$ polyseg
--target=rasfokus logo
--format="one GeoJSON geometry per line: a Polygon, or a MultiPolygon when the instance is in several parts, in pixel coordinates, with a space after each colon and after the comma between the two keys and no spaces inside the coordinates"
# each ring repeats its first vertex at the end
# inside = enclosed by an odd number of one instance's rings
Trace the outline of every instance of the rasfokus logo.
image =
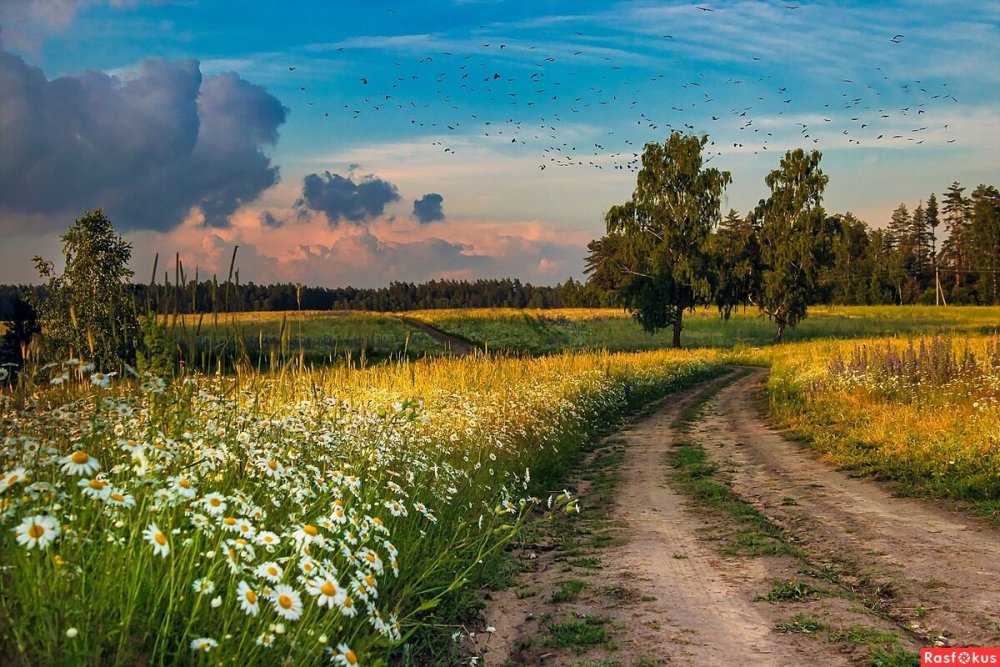
{"type": "Polygon", "coordinates": [[[991,665],[1000,665],[1000,647],[968,648],[953,647],[955,648],[924,648],[920,649],[921,666],[936,665],[956,665],[960,666],[991,665]]]}

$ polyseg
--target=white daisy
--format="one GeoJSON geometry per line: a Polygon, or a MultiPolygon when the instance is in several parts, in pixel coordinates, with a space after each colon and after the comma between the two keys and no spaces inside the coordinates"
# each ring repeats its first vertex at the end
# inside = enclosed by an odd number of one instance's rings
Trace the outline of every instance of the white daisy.
{"type": "Polygon", "coordinates": [[[143,534],[144,539],[152,545],[155,554],[165,557],[169,554],[170,549],[167,536],[159,529],[155,523],[151,523],[146,529],[143,534]]]}
{"type": "Polygon", "coordinates": [[[20,483],[27,482],[29,479],[27,472],[23,467],[17,467],[3,473],[0,477],[0,493],[2,493],[16,483],[20,483]]]}
{"type": "Polygon", "coordinates": [[[107,504],[115,506],[124,506],[131,507],[135,506],[134,496],[109,487],[109,492],[102,498],[107,504]]]}
{"type": "Polygon", "coordinates": [[[385,502],[385,507],[390,510],[390,512],[394,517],[407,516],[408,514],[406,507],[403,504],[396,500],[385,502]]]}
{"type": "Polygon", "coordinates": [[[204,496],[201,501],[209,514],[216,516],[221,515],[227,508],[225,497],[218,493],[211,493],[204,496]]]}
{"type": "Polygon", "coordinates": [[[96,477],[89,479],[80,479],[77,484],[82,490],[82,493],[89,497],[97,499],[104,499],[112,490],[111,485],[106,481],[96,477]]]}
{"type": "Polygon", "coordinates": [[[270,550],[276,547],[280,544],[280,537],[275,533],[268,531],[261,531],[254,536],[254,541],[258,544],[264,546],[270,550]]]}
{"type": "Polygon", "coordinates": [[[283,568],[275,562],[270,561],[260,564],[255,571],[257,575],[273,583],[278,583],[282,580],[283,574],[283,568]]]}
{"type": "Polygon", "coordinates": [[[210,638],[205,637],[192,640],[190,647],[192,651],[199,651],[207,653],[218,646],[218,642],[210,638]]]}
{"type": "Polygon", "coordinates": [[[342,595],[337,602],[340,608],[341,614],[347,617],[354,617],[357,613],[357,608],[354,599],[348,595],[342,595]]]}
{"type": "Polygon", "coordinates": [[[106,388],[110,383],[112,374],[107,374],[99,372],[95,372],[89,377],[92,385],[102,388],[106,388]]]}
{"type": "Polygon", "coordinates": [[[27,517],[14,529],[17,542],[29,550],[37,546],[40,550],[45,548],[62,532],[59,524],[53,517],[41,515],[27,517]]]}
{"type": "Polygon", "coordinates": [[[294,621],[298,619],[302,613],[302,602],[298,593],[288,585],[277,585],[271,596],[271,600],[278,615],[287,620],[294,621]]]}
{"type": "Polygon", "coordinates": [[[275,638],[274,634],[268,633],[262,633],[256,640],[256,644],[265,648],[269,648],[273,645],[275,638]]]}
{"type": "Polygon", "coordinates": [[[322,544],[324,540],[317,527],[311,524],[304,524],[292,533],[291,537],[300,545],[308,545],[314,542],[322,544]]]}
{"type": "Polygon", "coordinates": [[[247,615],[256,616],[259,611],[259,596],[245,581],[241,581],[237,589],[237,595],[240,602],[241,608],[247,615]]]}
{"type": "Polygon", "coordinates": [[[340,597],[344,594],[343,590],[333,577],[317,577],[308,580],[306,586],[306,590],[315,597],[317,604],[321,607],[325,606],[332,609],[340,603],[340,597]]]}
{"type": "Polygon", "coordinates": [[[168,482],[170,483],[172,492],[180,496],[188,499],[193,498],[196,494],[196,490],[190,479],[185,476],[180,475],[168,478],[168,482]]]}
{"type": "Polygon", "coordinates": [[[101,468],[98,461],[82,450],[78,450],[69,455],[59,459],[63,472],[72,475],[86,475],[94,473],[101,468]]]}
{"type": "Polygon", "coordinates": [[[274,479],[281,479],[285,473],[285,468],[281,463],[273,459],[269,459],[261,461],[260,466],[266,475],[274,479]]]}
{"type": "Polygon", "coordinates": [[[363,566],[369,568],[378,574],[382,574],[383,570],[383,562],[376,552],[366,547],[357,553],[357,560],[362,563],[363,566]]]}
{"type": "Polygon", "coordinates": [[[335,663],[344,667],[356,667],[359,663],[356,654],[345,644],[338,644],[336,652],[333,656],[333,660],[335,663]]]}
{"type": "Polygon", "coordinates": [[[203,595],[208,595],[214,592],[215,588],[215,584],[212,580],[205,578],[199,578],[193,582],[192,586],[193,592],[203,595]]]}

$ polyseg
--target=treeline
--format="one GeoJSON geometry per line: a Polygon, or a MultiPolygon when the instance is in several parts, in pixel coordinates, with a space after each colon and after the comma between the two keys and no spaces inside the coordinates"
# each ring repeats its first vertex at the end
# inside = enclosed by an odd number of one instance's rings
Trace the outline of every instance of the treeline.
{"type": "MultiPolygon", "coordinates": [[[[955,181],[945,192],[939,202],[934,193],[911,208],[903,202],[897,207],[886,229],[873,229],[850,213],[834,216],[829,225],[831,232],[830,261],[820,273],[818,302],[842,304],[933,304],[942,301],[949,304],[1000,304],[1000,193],[995,186],[979,185],[966,197],[964,187],[955,181]]],[[[740,233],[741,225],[746,225],[731,212],[722,225],[732,233],[740,233]]]]}
{"type": "MultiPolygon", "coordinates": [[[[553,286],[537,286],[514,279],[481,279],[476,281],[434,280],[424,283],[393,282],[388,287],[372,288],[342,287],[338,288],[310,287],[293,284],[260,285],[253,283],[231,285],[227,293],[225,286],[211,281],[189,282],[183,285],[131,285],[131,291],[140,310],[145,310],[147,302],[155,313],[209,313],[215,310],[229,311],[342,310],[394,311],[428,309],[509,307],[514,308],[542,308],[597,307],[614,305],[611,297],[572,279],[553,286]]],[[[24,285],[0,285],[0,321],[12,319],[18,306],[18,298],[29,292],[44,294],[44,288],[24,285]]]]}

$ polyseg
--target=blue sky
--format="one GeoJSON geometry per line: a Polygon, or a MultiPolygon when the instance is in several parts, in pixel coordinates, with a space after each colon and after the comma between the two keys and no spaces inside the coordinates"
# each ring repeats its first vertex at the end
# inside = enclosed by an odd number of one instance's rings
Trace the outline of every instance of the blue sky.
{"type": "Polygon", "coordinates": [[[764,178],[789,148],[819,148],[830,181],[824,203],[829,212],[853,211],[873,225],[883,225],[899,202],[911,207],[957,180],[968,188],[1000,180],[1000,6],[992,2],[711,2],[697,3],[635,2],[116,2],[14,0],[0,4],[0,132],[16,146],[0,164],[0,227],[7,241],[0,250],[0,281],[31,280],[30,255],[58,255],[58,234],[85,208],[103,205],[135,245],[134,268],[144,276],[155,254],[180,255],[204,274],[223,272],[233,245],[239,245],[243,280],[366,285],[441,277],[515,276],[541,284],[581,277],[586,241],[602,234],[607,207],[627,199],[634,185],[633,165],[645,142],[665,140],[671,130],[710,134],[711,165],[733,173],[724,206],[744,213],[766,194],[764,178]]]}

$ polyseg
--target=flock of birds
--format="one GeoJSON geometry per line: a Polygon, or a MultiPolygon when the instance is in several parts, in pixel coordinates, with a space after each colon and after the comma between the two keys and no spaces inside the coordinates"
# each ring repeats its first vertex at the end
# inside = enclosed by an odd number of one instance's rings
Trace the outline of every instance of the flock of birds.
{"type": "MultiPolygon", "coordinates": [[[[799,130],[799,145],[822,147],[838,140],[851,144],[894,142],[922,143],[929,129],[948,131],[948,124],[934,126],[929,120],[939,103],[957,102],[945,83],[893,82],[879,67],[871,67],[869,81],[842,78],[825,89],[840,96],[827,102],[809,98],[792,83],[773,80],[776,75],[764,73],[758,56],[748,55],[740,66],[747,76],[737,77],[703,73],[680,81],[676,77],[681,68],[653,71],[625,60],[579,30],[572,35],[571,46],[541,47],[513,38],[496,39],[481,25],[478,42],[465,44],[462,52],[436,51],[393,62],[390,69],[358,73],[356,88],[337,91],[353,100],[323,112],[323,117],[361,123],[378,114],[381,120],[421,128],[435,149],[455,156],[473,137],[538,150],[538,169],[578,166],[635,172],[640,166],[642,144],[650,140],[660,141],[672,131],[711,135],[706,160],[731,152],[764,153],[789,137],[775,139],[775,116],[783,116],[799,130]],[[587,67],[588,76],[577,76],[587,67]]],[[[298,87],[308,106],[317,106],[305,81],[298,87]]],[[[898,33],[886,38],[892,45],[901,45],[907,37],[898,33]]],[[[675,35],[660,35],[666,53],[675,35]]],[[[692,6],[697,12],[715,12],[710,6],[692,6]]],[[[783,5],[789,12],[800,8],[796,5],[783,5]]],[[[293,65],[287,68],[292,76],[299,68],[293,65]]]]}

